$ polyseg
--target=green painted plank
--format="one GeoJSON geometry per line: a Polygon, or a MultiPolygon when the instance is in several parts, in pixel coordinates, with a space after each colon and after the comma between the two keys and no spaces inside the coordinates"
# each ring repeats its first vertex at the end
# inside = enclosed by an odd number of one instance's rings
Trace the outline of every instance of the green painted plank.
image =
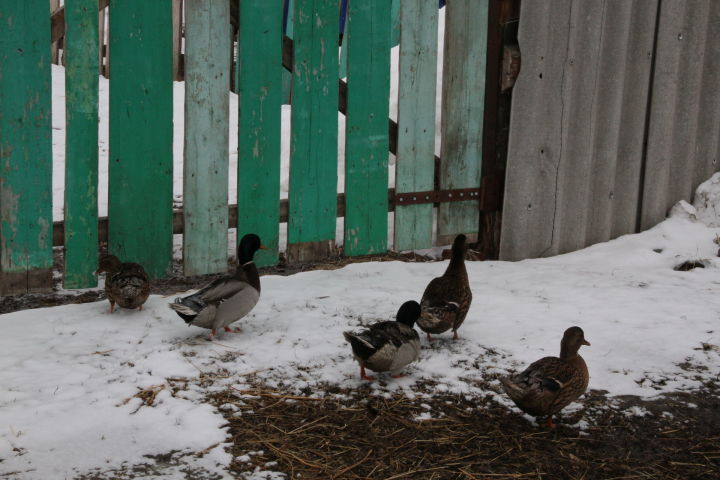
{"type": "MultiPolygon", "coordinates": [[[[401,29],[401,17],[400,12],[402,0],[391,0],[392,29],[391,30],[391,47],[395,47],[400,43],[401,29]]],[[[419,0],[415,0],[416,4],[419,0]]]]}
{"type": "Polygon", "coordinates": [[[294,16],[294,73],[291,144],[291,167],[289,199],[288,240],[288,256],[291,261],[302,261],[325,257],[334,246],[336,224],[337,202],[338,56],[337,42],[338,36],[338,0],[296,0],[294,16]]]}
{"type": "Polygon", "coordinates": [[[282,92],[282,2],[262,0],[243,0],[240,5],[239,63],[240,73],[239,79],[238,200],[238,242],[245,233],[257,233],[268,250],[261,250],[255,256],[256,263],[260,266],[277,264],[279,241],[281,114],[282,92]]]}
{"type": "Polygon", "coordinates": [[[47,0],[0,1],[0,295],[48,289],[52,287],[52,211],[51,96],[49,4],[47,0]]]}
{"type": "Polygon", "coordinates": [[[110,100],[109,221],[109,251],[123,260],[141,263],[151,277],[161,277],[167,274],[171,265],[172,251],[172,165],[172,5],[170,0],[110,0],[110,48],[112,55],[110,66],[110,100]]]}
{"type": "MultiPolygon", "coordinates": [[[[402,0],[400,15],[402,19],[399,66],[398,121],[399,125],[396,164],[396,189],[397,193],[428,191],[434,189],[434,164],[437,52],[438,9],[436,0],[402,0]]],[[[428,248],[432,246],[433,204],[418,204],[405,206],[396,205],[395,212],[394,247],[397,251],[428,248]]]]}
{"type": "Polygon", "coordinates": [[[98,252],[98,78],[99,61],[97,0],[65,0],[66,28],[65,42],[66,139],[65,186],[65,246],[64,288],[89,288],[97,285],[97,279],[94,273],[97,268],[98,252]]]}
{"type": "MultiPolygon", "coordinates": [[[[444,51],[442,120],[441,131],[442,142],[440,180],[440,189],[479,188],[481,168],[488,13],[488,1],[455,0],[447,4],[444,51]]],[[[479,227],[479,201],[441,203],[438,213],[438,245],[450,244],[458,233],[466,234],[470,242],[476,241],[479,227]]]]}
{"type": "Polygon", "coordinates": [[[362,2],[350,2],[348,9],[348,87],[347,104],[345,182],[346,203],[345,216],[344,252],[347,256],[386,252],[387,248],[388,184],[388,125],[390,82],[391,5],[387,0],[366,0],[362,2]]]}
{"type": "Polygon", "coordinates": [[[229,152],[229,99],[228,95],[229,77],[229,60],[227,54],[231,46],[230,16],[229,3],[224,0],[185,0],[185,120],[183,198],[184,232],[183,239],[183,267],[185,275],[196,275],[227,271],[228,188],[229,152]]]}

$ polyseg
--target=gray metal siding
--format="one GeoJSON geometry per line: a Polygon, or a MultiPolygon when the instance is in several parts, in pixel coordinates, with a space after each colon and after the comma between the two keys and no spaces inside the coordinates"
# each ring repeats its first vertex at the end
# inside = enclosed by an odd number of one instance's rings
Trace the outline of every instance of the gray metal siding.
{"type": "Polygon", "coordinates": [[[696,187],[718,169],[718,138],[720,134],[720,3],[714,0],[678,1],[663,0],[661,4],[660,20],[658,25],[657,56],[648,128],[648,144],[641,217],[641,229],[649,228],[665,218],[668,209],[680,199],[690,200],[696,187]]]}
{"type": "Polygon", "coordinates": [[[522,3],[519,39],[522,56],[522,67],[513,95],[500,258],[512,260],[553,255],[579,249],[589,244],[634,231],[636,220],[654,34],[658,1],[567,0],[550,2],[529,0],[522,3]]]}

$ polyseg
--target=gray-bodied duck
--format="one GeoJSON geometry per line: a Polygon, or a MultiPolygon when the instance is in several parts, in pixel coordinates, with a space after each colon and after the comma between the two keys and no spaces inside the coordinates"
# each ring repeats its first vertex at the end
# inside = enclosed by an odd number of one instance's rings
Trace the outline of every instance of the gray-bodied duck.
{"type": "Polygon", "coordinates": [[[219,328],[229,332],[239,332],[240,330],[230,328],[229,325],[245,316],[252,310],[259,300],[261,290],[259,274],[253,259],[255,252],[259,249],[265,249],[257,235],[253,234],[246,234],[240,241],[237,251],[238,264],[234,275],[228,275],[215,280],[192,295],[176,299],[169,306],[190,325],[206,328],[211,330],[210,340],[214,337],[219,328]]]}
{"type": "Polygon", "coordinates": [[[465,265],[465,256],[467,248],[465,235],[461,234],[455,238],[452,247],[452,254],[450,262],[444,274],[440,277],[435,278],[429,283],[424,292],[420,303],[421,307],[421,315],[417,322],[420,328],[427,333],[428,341],[432,340],[430,334],[437,334],[452,329],[453,333],[453,339],[458,339],[457,331],[465,319],[472,300],[472,293],[470,289],[467,271],[465,265]]]}
{"type": "Polygon", "coordinates": [[[142,310],[150,292],[150,280],[144,268],[139,263],[121,262],[115,255],[105,255],[100,258],[99,267],[95,274],[106,272],[105,285],[106,296],[110,303],[110,314],[114,311],[116,302],[121,308],[142,310]]]}
{"type": "Polygon", "coordinates": [[[566,330],[561,341],[560,357],[545,357],[533,363],[521,373],[501,380],[505,391],[517,406],[526,413],[538,417],[547,417],[546,425],[549,429],[554,427],[552,416],[582,395],[586,390],[589,380],[589,375],[586,363],[578,353],[579,348],[583,345],[591,346],[589,342],[585,340],[583,331],[580,327],[574,326],[566,330]]]}
{"type": "Polygon", "coordinates": [[[347,331],[342,333],[351,346],[354,357],[360,364],[360,375],[362,379],[374,381],[374,377],[366,375],[365,368],[378,372],[389,372],[396,377],[401,369],[418,359],[420,352],[420,341],[418,333],[413,327],[420,314],[420,305],[414,301],[408,301],[401,306],[396,316],[396,321],[384,321],[373,324],[368,329],[358,332],[347,331]]]}

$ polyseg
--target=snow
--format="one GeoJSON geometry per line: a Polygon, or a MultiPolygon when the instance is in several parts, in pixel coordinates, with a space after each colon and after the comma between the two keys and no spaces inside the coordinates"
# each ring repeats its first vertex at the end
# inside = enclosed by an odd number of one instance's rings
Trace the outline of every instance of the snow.
{"type": "MultiPolygon", "coordinates": [[[[248,389],[250,374],[271,387],[295,393],[307,388],[322,397],[326,383],[352,389],[364,384],[341,331],[393,317],[404,300],[419,298],[426,284],[445,269],[447,261],[430,263],[376,262],[353,264],[337,270],[310,271],[290,276],[262,276],[263,294],[254,312],[238,323],[244,333],[223,335],[215,342],[206,341],[206,330],[186,326],[166,305],[172,298],[152,295],[143,310],[108,313],[106,302],[21,311],[1,316],[0,365],[0,473],[25,472],[17,478],[56,478],[97,468],[115,468],[149,461],[146,456],[176,451],[179,467],[199,468],[225,476],[230,459],[222,447],[228,440],[221,413],[202,401],[204,394],[229,387],[248,389]],[[223,369],[232,374],[201,388],[199,375],[223,369]],[[132,396],[149,387],[160,390],[151,407],[132,396]],[[188,389],[172,396],[168,384],[186,379],[188,389]],[[210,448],[210,452],[200,458],[192,453],[210,448]]],[[[379,396],[401,391],[412,397],[422,394],[415,388],[418,382],[433,381],[435,392],[453,392],[471,396],[489,394],[513,410],[512,404],[500,391],[496,378],[546,355],[557,355],[563,329],[579,324],[593,346],[581,349],[591,371],[590,389],[607,390],[611,396],[630,395],[650,397],[669,392],[693,389],[720,374],[719,349],[702,347],[720,345],[717,319],[720,314],[720,261],[714,240],[720,230],[697,220],[672,217],[648,231],[557,257],[516,262],[467,262],[474,300],[458,342],[443,334],[431,345],[424,340],[421,359],[406,369],[406,377],[395,380],[383,375],[371,385],[379,396]],[[672,268],[687,260],[704,260],[707,267],[684,272],[672,268]],[[483,389],[479,379],[491,379],[491,390],[483,389]],[[688,364],[704,367],[687,373],[688,364]]],[[[720,200],[720,184],[712,179],[702,186],[720,200]]],[[[699,218],[719,206],[717,202],[699,209],[699,218]]],[[[265,478],[268,472],[248,472],[248,478],[265,478]]],[[[418,415],[418,420],[438,417],[430,411],[418,415]]],[[[627,414],[644,415],[640,409],[627,414]]]]}
{"type": "MultiPolygon", "coordinates": [[[[227,403],[217,410],[202,400],[207,393],[230,387],[247,389],[251,375],[271,387],[291,392],[307,389],[321,397],[327,384],[352,389],[364,384],[341,331],[392,318],[404,300],[419,299],[426,284],[445,270],[447,263],[374,262],[353,264],[337,270],[310,271],[289,276],[262,276],[263,292],[255,311],[239,322],[242,334],[222,334],[216,342],[206,341],[207,331],[186,325],[166,305],[173,298],[151,295],[143,311],[107,312],[107,301],[22,311],[0,316],[0,477],[38,479],[63,478],[99,469],[103,471],[151,462],[151,456],[171,453],[174,463],[157,478],[185,478],[184,470],[200,469],[229,479],[230,455],[223,450],[229,438],[221,411],[245,415],[253,413],[227,403]],[[135,395],[145,388],[158,393],[151,405],[144,405],[135,395]],[[200,374],[212,375],[221,369],[231,374],[200,383],[200,374]],[[173,396],[172,385],[188,385],[173,396]]],[[[519,369],[542,356],[558,354],[561,335],[568,326],[581,326],[592,345],[581,350],[591,372],[590,389],[606,390],[610,396],[633,395],[648,398],[673,391],[692,390],[720,374],[720,294],[720,261],[715,240],[720,233],[720,173],[699,187],[693,204],[679,203],[670,218],[650,230],[557,257],[516,262],[467,262],[474,300],[458,342],[443,334],[431,345],[424,340],[421,359],[407,368],[402,379],[383,376],[371,385],[378,396],[400,392],[410,397],[422,396],[417,383],[432,381],[435,392],[451,392],[472,396],[489,394],[514,411],[518,411],[500,391],[497,377],[519,369]],[[705,267],[685,272],[672,269],[686,260],[702,261],[705,267]],[[489,391],[480,381],[491,379],[489,391]]],[[[64,163],[64,71],[53,65],[54,219],[62,219],[64,163]]],[[[100,78],[100,215],[107,215],[107,80],[100,78]]],[[[179,205],[182,197],[182,119],[183,84],[175,83],[174,194],[179,205]]],[[[290,107],[283,107],[282,195],[287,197],[290,107]]],[[[236,201],[237,136],[230,134],[229,202],[236,201]]],[[[270,464],[245,474],[247,479],[286,478],[270,464]]],[[[237,96],[230,94],[231,132],[237,132],[237,96]]],[[[436,412],[425,411],[416,420],[437,418],[436,412]]],[[[344,186],[341,150],[338,189],[344,186]]],[[[397,98],[396,68],[393,79],[393,99],[397,98]]],[[[644,409],[634,409],[628,415],[645,415],[644,409]]],[[[439,259],[439,247],[426,251],[439,259]]],[[[587,428],[583,419],[575,427],[587,428]]],[[[567,409],[580,409],[578,402],[567,409]]]]}

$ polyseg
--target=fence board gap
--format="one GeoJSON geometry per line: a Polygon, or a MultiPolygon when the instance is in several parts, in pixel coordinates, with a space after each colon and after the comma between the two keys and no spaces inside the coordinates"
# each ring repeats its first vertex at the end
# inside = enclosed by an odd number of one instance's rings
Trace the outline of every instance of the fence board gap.
{"type": "MultiPolygon", "coordinates": [[[[442,121],[441,130],[442,144],[440,178],[440,189],[479,188],[482,156],[482,142],[488,11],[488,3],[469,0],[455,0],[446,6],[446,18],[442,97],[442,121]]],[[[438,213],[437,245],[450,244],[458,233],[466,233],[470,242],[476,241],[479,224],[479,202],[474,200],[440,204],[438,213]]]]}
{"type": "Polygon", "coordinates": [[[278,262],[279,240],[280,183],[281,111],[283,89],[282,64],[282,22],[283,2],[268,2],[264,0],[243,0],[240,5],[238,52],[238,83],[239,127],[238,150],[238,241],[247,233],[259,234],[262,242],[269,249],[256,252],[255,260],[258,266],[274,265],[278,262]]]}
{"type": "Polygon", "coordinates": [[[66,98],[65,206],[65,244],[64,288],[89,288],[97,285],[97,279],[94,274],[98,261],[98,110],[98,27],[97,0],[65,0],[66,28],[65,40],[66,76],[65,88],[66,98]]]}
{"type": "Polygon", "coordinates": [[[186,0],[185,106],[185,127],[183,193],[184,234],[183,239],[183,265],[185,275],[197,275],[227,271],[228,183],[229,98],[228,93],[230,35],[229,2],[221,0],[186,0]]]}
{"type": "Polygon", "coordinates": [[[387,251],[387,229],[388,141],[388,124],[390,81],[391,15],[390,4],[385,0],[367,0],[363,2],[350,2],[348,9],[347,41],[348,53],[348,82],[346,136],[345,184],[346,202],[344,232],[344,252],[347,256],[380,253],[387,251]]]}
{"type": "Polygon", "coordinates": [[[28,0],[15,2],[0,2],[0,103],[2,107],[0,111],[0,295],[47,291],[52,288],[52,191],[51,115],[50,14],[48,0],[28,0]]]}
{"type": "MultiPolygon", "coordinates": [[[[434,162],[436,96],[438,8],[436,0],[402,0],[400,7],[400,17],[402,21],[400,36],[397,155],[396,162],[396,190],[399,193],[429,191],[434,189],[434,162]]],[[[396,204],[394,238],[394,248],[398,251],[428,248],[432,246],[433,205],[429,203],[403,206],[396,204]]]]}
{"type": "Polygon", "coordinates": [[[172,254],[172,151],[173,139],[172,118],[172,0],[127,0],[110,4],[110,47],[112,51],[110,92],[109,227],[109,251],[124,260],[141,263],[152,277],[162,277],[170,270],[172,254]]]}
{"type": "Polygon", "coordinates": [[[295,0],[294,5],[294,48],[293,97],[291,143],[291,167],[289,201],[288,242],[288,259],[292,262],[301,262],[325,258],[334,250],[336,223],[338,96],[338,0],[295,0]]]}

